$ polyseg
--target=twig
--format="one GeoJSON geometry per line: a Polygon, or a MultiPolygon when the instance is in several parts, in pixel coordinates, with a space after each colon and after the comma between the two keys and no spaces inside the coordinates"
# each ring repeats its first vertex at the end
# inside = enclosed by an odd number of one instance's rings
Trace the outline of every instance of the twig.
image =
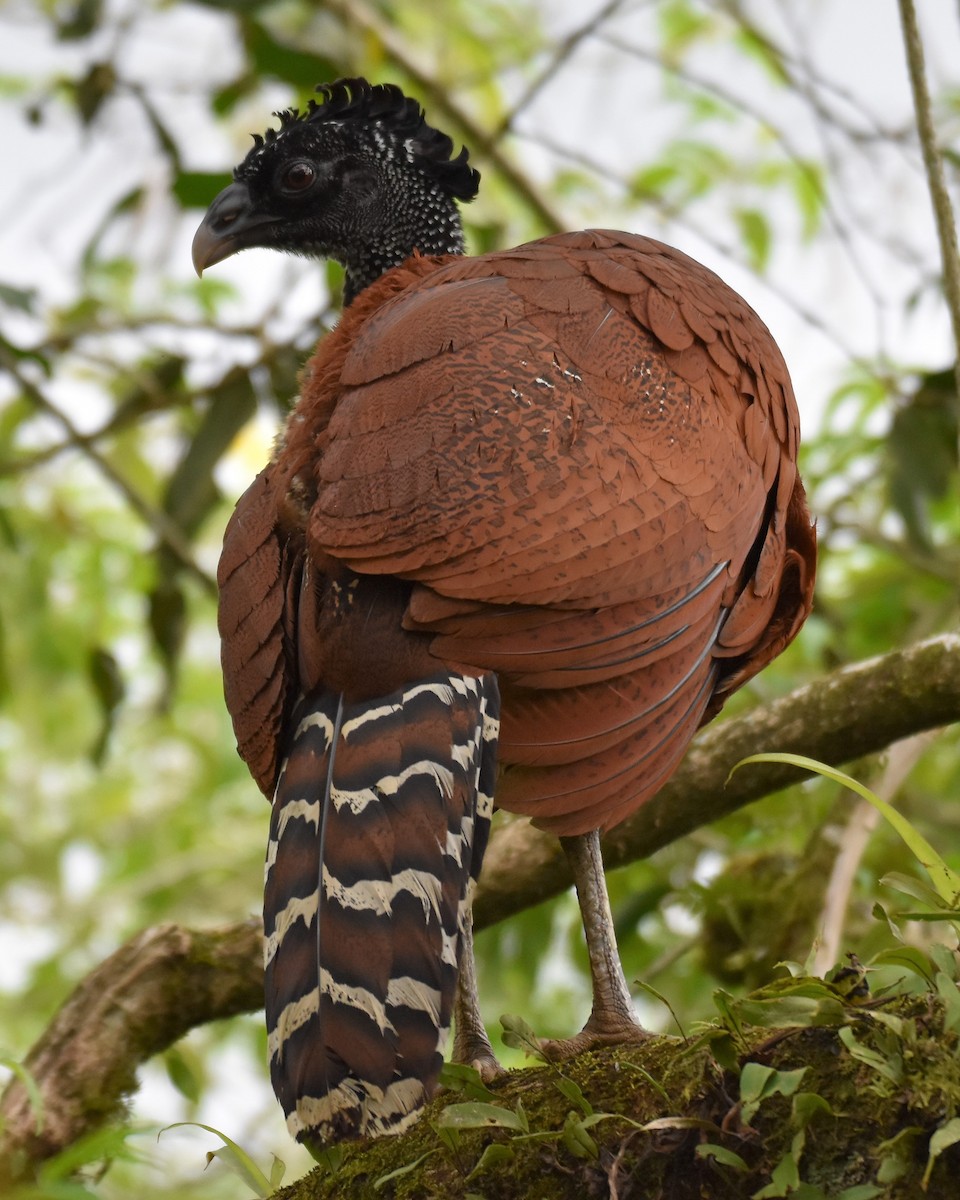
{"type": "Polygon", "coordinates": [[[527,87],[512,108],[496,128],[494,135],[496,140],[515,128],[517,118],[532,102],[546,84],[555,80],[559,71],[584,41],[594,33],[624,6],[625,0],[608,0],[602,7],[563,39],[555,48],[549,60],[527,87]]]}
{"type": "Polygon", "coordinates": [[[957,405],[960,412],[960,256],[955,217],[943,170],[943,162],[934,127],[931,100],[926,81],[923,45],[913,0],[899,0],[899,4],[906,56],[912,91],[918,131],[939,240],[945,292],[949,310],[957,355],[954,366],[957,389],[957,405]]]}
{"type": "Polygon", "coordinates": [[[42,389],[25,375],[16,360],[4,347],[0,346],[0,363],[14,379],[26,397],[37,409],[53,418],[65,431],[70,443],[96,465],[101,474],[118,490],[132,509],[151,530],[177,561],[210,595],[216,595],[216,583],[195,561],[181,530],[164,512],[150,504],[109,461],[92,441],[90,436],[83,434],[73,423],[45,394],[42,389]]]}
{"type": "Polygon", "coordinates": [[[327,0],[326,8],[348,25],[352,23],[368,34],[374,34],[387,52],[418,86],[422,93],[430,98],[432,106],[451,117],[461,128],[469,142],[471,151],[488,159],[521,200],[533,213],[548,233],[559,232],[566,228],[563,219],[536,187],[516,166],[500,148],[496,135],[493,136],[439,86],[434,76],[418,64],[408,47],[400,39],[393,28],[383,21],[361,0],[327,0]]]}

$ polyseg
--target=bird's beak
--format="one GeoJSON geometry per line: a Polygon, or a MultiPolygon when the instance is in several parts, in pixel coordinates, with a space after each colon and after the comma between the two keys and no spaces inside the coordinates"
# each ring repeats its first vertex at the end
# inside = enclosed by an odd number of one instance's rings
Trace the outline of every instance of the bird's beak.
{"type": "Polygon", "coordinates": [[[194,237],[192,245],[192,260],[197,274],[202,276],[203,270],[227,258],[242,249],[261,244],[260,235],[264,226],[273,223],[274,218],[255,212],[246,184],[234,182],[220,192],[210,205],[194,237]]]}

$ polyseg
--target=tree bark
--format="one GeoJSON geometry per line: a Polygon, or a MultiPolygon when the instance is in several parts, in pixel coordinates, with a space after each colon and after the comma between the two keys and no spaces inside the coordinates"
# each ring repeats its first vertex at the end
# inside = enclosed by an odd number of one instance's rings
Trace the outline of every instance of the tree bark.
{"type": "Polygon", "coordinates": [[[137,1066],[179,1039],[197,1025],[257,1009],[262,1003],[262,928],[258,920],[200,933],[173,925],[154,926],[129,941],[96,968],[77,986],[22,1064],[35,1083],[38,1095],[33,1101],[24,1083],[15,1076],[0,1099],[0,1195],[11,1181],[29,1176],[31,1166],[45,1161],[90,1132],[121,1116],[125,1099],[135,1090],[137,1066]]]}
{"type": "MultiPolygon", "coordinates": [[[[136,1067],[198,1025],[262,1006],[262,933],[257,921],[202,933],[170,925],[147,930],[127,943],[83,980],[30,1052],[23,1064],[38,1086],[43,1118],[39,1120],[23,1081],[14,1077],[0,1099],[0,1181],[29,1177],[35,1166],[121,1113],[125,1099],[135,1088],[136,1067]]],[[[700,826],[795,781],[801,774],[788,766],[751,766],[728,778],[731,768],[747,754],[772,750],[802,753],[835,766],[879,750],[909,735],[960,720],[960,635],[949,634],[840,670],[777,701],[703,731],[694,742],[682,766],[656,797],[604,840],[607,868],[635,861],[700,826]]],[[[521,821],[507,821],[491,840],[475,905],[477,927],[492,924],[564,890],[571,882],[557,842],[521,821]]]]}

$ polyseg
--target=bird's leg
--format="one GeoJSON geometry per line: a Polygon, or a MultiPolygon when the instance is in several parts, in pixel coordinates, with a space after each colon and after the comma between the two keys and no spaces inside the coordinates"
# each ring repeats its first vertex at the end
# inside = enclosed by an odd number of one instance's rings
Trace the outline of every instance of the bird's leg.
{"type": "Polygon", "coordinates": [[[485,1083],[491,1082],[503,1074],[503,1069],[494,1055],[479,1008],[476,967],[474,954],[472,904],[468,904],[462,936],[460,966],[454,1012],[455,1033],[452,1057],[455,1062],[475,1067],[485,1083]]]}
{"type": "Polygon", "coordinates": [[[600,833],[595,830],[587,834],[559,839],[574,877],[589,958],[593,995],[592,1012],[581,1033],[572,1038],[542,1042],[541,1046],[548,1059],[563,1059],[600,1044],[642,1040],[650,1036],[637,1021],[619,956],[606,886],[600,846],[600,833]]]}

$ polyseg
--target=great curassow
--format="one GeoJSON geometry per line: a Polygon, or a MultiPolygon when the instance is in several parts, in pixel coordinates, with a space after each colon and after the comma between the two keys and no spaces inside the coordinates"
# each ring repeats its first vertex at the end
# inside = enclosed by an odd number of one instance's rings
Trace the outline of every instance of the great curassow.
{"type": "Polygon", "coordinates": [[[744,301],[703,265],[652,239],[603,229],[553,236],[503,252],[465,258],[457,202],[473,198],[480,176],[397,87],[350,79],[324,86],[305,112],[283,111],[210,207],[193,243],[197,271],[253,245],[337,260],[346,267],[344,316],[303,370],[300,398],[267,466],[240,500],[227,529],[218,578],[225,691],[241,754],[273,806],[266,870],[266,1005],[272,1078],[293,1135],[315,1142],[401,1131],[435,1089],[447,1032],[456,1006],[455,1056],[496,1069],[476,1006],[469,907],[494,802],[561,836],[577,885],[593,977],[594,1009],[581,1035],[550,1047],[555,1054],[641,1034],[618,959],[600,857],[599,832],[625,819],[670,777],[697,728],[792,640],[810,610],[816,544],[797,469],[798,415],[785,364],[768,330],[744,301]]]}

